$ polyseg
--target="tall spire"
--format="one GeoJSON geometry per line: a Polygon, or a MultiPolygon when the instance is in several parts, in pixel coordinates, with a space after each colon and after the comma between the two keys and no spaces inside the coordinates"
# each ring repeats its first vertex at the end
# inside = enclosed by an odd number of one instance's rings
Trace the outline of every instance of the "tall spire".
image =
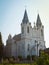
{"type": "Polygon", "coordinates": [[[36,25],[37,27],[41,27],[42,24],[40,18],[39,14],[38,13],[36,25]]]}
{"type": "Polygon", "coordinates": [[[26,9],[25,10],[24,16],[22,22],[25,23],[29,22],[26,9]]]}

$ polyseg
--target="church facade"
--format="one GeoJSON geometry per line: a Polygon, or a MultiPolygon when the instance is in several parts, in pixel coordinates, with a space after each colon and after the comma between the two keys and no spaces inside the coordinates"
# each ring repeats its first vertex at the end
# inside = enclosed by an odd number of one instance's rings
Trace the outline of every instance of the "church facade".
{"type": "Polygon", "coordinates": [[[30,56],[34,55],[39,56],[39,50],[44,50],[45,48],[44,34],[44,26],[43,26],[41,21],[40,18],[40,17],[38,13],[37,18],[36,25],[35,23],[33,28],[32,29],[31,23],[30,23],[27,15],[27,11],[25,10],[24,16],[21,24],[21,33],[17,35],[16,35],[13,37],[9,34],[8,38],[6,42],[6,56],[8,57],[15,56],[13,57],[23,56],[21,57],[26,58],[29,54],[30,56]]]}

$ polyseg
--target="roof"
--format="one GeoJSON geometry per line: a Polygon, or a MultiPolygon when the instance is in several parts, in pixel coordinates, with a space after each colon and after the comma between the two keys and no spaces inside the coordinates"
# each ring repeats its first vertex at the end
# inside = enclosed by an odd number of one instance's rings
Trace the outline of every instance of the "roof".
{"type": "Polygon", "coordinates": [[[27,12],[25,8],[25,11],[24,16],[22,22],[25,23],[29,22],[27,12]]]}
{"type": "Polygon", "coordinates": [[[17,34],[19,35],[16,35],[12,38],[16,41],[20,41],[21,39],[21,34],[17,34]]]}
{"type": "Polygon", "coordinates": [[[41,20],[39,14],[37,16],[37,22],[36,23],[37,27],[42,25],[41,20]]]}

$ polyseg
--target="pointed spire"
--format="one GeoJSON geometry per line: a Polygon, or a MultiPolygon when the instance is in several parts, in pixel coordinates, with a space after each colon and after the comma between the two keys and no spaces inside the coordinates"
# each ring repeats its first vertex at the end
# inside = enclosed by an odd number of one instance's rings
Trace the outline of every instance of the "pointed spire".
{"type": "Polygon", "coordinates": [[[24,16],[22,22],[25,23],[29,22],[26,9],[25,10],[24,16]]]}
{"type": "Polygon", "coordinates": [[[11,34],[9,34],[8,39],[11,39],[12,38],[11,34]]]}
{"type": "Polygon", "coordinates": [[[37,27],[41,27],[42,24],[40,18],[39,14],[38,13],[36,25],[37,27]]]}

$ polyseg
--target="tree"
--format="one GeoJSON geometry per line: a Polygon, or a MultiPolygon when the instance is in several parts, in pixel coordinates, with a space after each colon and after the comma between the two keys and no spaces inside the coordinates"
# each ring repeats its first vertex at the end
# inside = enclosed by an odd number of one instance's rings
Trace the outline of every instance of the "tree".
{"type": "Polygon", "coordinates": [[[30,60],[31,58],[31,56],[29,55],[27,55],[27,60],[30,60]]]}
{"type": "Polygon", "coordinates": [[[43,51],[41,51],[41,55],[40,56],[37,60],[37,62],[36,60],[37,65],[49,65],[49,55],[47,54],[43,51]]]}
{"type": "Polygon", "coordinates": [[[21,55],[17,57],[19,58],[17,59],[22,60],[22,56],[21,55]]]}
{"type": "Polygon", "coordinates": [[[3,50],[4,46],[2,40],[2,36],[0,31],[0,61],[3,56],[3,50]]]}

